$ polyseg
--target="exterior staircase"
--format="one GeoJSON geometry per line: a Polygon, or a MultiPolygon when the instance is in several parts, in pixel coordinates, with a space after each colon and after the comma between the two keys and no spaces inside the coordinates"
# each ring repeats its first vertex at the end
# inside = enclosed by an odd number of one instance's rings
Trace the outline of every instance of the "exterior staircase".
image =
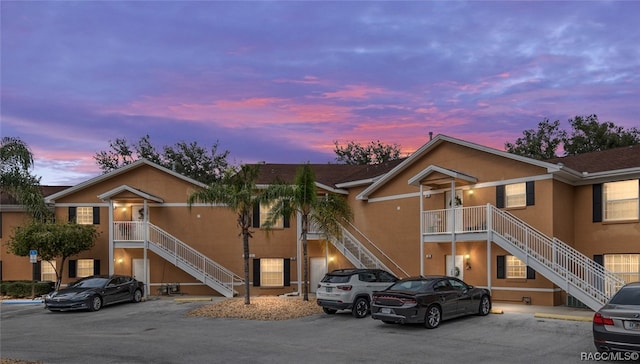
{"type": "Polygon", "coordinates": [[[145,238],[144,222],[115,222],[114,231],[118,232],[114,240],[125,241],[148,241],[148,249],[155,253],[226,297],[232,297],[238,294],[234,287],[243,284],[244,280],[239,276],[178,239],[160,228],[150,223],[146,223],[148,227],[145,238]]]}
{"type": "Polygon", "coordinates": [[[516,257],[593,310],[597,312],[625,282],[618,276],[567,244],[555,238],[550,238],[508,212],[499,209],[491,204],[485,206],[467,207],[423,212],[423,241],[433,241],[430,236],[451,236],[452,232],[456,234],[456,240],[478,240],[483,236],[516,257]]]}
{"type": "Polygon", "coordinates": [[[330,236],[329,240],[356,268],[382,269],[400,276],[410,277],[408,273],[381,250],[370,240],[352,224],[348,223],[353,231],[359,235],[368,243],[367,245],[377,252],[373,253],[345,227],[342,226],[340,237],[330,236]],[[390,265],[394,269],[389,269],[390,265]],[[386,265],[382,259],[387,262],[386,265]],[[382,257],[381,260],[378,256],[382,257]]]}

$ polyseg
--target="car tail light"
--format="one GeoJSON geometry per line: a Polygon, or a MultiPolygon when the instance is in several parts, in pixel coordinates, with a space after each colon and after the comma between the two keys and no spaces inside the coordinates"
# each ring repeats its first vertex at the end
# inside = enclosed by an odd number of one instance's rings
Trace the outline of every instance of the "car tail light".
{"type": "Polygon", "coordinates": [[[350,285],[340,285],[335,288],[346,291],[350,291],[352,288],[352,286],[350,285]]]}
{"type": "Polygon", "coordinates": [[[593,323],[597,325],[614,325],[613,319],[612,319],[608,317],[604,317],[601,313],[597,312],[596,312],[593,318],[593,323]]]}
{"type": "Polygon", "coordinates": [[[416,299],[405,298],[401,298],[400,300],[403,304],[414,305],[417,303],[416,299]]]}

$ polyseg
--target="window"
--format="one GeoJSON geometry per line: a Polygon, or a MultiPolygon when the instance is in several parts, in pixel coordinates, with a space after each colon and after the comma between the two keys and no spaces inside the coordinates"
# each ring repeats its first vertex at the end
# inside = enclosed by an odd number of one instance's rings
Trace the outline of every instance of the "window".
{"type": "Polygon", "coordinates": [[[514,207],[522,207],[526,206],[526,183],[519,183],[515,184],[510,184],[505,186],[505,194],[506,206],[507,208],[514,207]]]}
{"type": "MultiPolygon", "coordinates": [[[[259,226],[263,226],[270,217],[272,216],[271,211],[275,203],[276,202],[269,204],[262,204],[260,205],[259,214],[259,226]]],[[[284,228],[285,226],[282,216],[275,221],[275,223],[270,227],[273,228],[284,228]]]]}
{"type": "Polygon", "coordinates": [[[605,221],[627,220],[639,218],[639,185],[638,180],[623,181],[607,183],[603,183],[604,217],[605,221]]]}
{"type": "Polygon", "coordinates": [[[512,255],[508,255],[506,258],[506,278],[526,278],[527,268],[523,261],[512,255]]]}
{"type": "Polygon", "coordinates": [[[276,258],[261,258],[260,261],[260,286],[267,287],[280,287],[284,286],[284,260],[276,258]]]}
{"type": "Polygon", "coordinates": [[[76,210],[76,223],[79,224],[93,224],[93,208],[91,207],[77,207],[76,210]]]}
{"type": "Polygon", "coordinates": [[[92,259],[78,259],[77,262],[77,269],[76,274],[78,278],[90,276],[94,274],[94,260],[92,259]]]}
{"type": "Polygon", "coordinates": [[[606,254],[604,257],[604,267],[608,270],[618,275],[627,282],[631,282],[640,281],[640,254],[606,254]]]}
{"type": "Polygon", "coordinates": [[[41,280],[44,281],[51,281],[55,282],[56,280],[56,270],[55,272],[56,265],[56,261],[41,261],[41,280]]]}

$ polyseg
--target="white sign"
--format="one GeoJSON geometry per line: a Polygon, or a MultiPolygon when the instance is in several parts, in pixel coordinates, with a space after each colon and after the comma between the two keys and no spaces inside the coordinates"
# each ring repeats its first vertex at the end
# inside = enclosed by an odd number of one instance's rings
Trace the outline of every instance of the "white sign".
{"type": "Polygon", "coordinates": [[[29,257],[30,255],[30,263],[37,263],[37,250],[30,250],[29,257]]]}

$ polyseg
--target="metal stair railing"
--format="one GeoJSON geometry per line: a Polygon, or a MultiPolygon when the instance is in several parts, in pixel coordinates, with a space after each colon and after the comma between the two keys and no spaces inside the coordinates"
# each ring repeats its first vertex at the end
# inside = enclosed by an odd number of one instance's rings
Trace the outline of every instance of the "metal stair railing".
{"type": "Polygon", "coordinates": [[[241,285],[244,281],[241,277],[199,252],[162,229],[148,222],[149,229],[148,234],[149,249],[161,256],[208,286],[216,290],[226,297],[232,297],[237,293],[234,289],[234,286],[241,285]]]}
{"type": "Polygon", "coordinates": [[[555,238],[550,238],[530,226],[511,214],[488,204],[487,206],[488,226],[491,233],[499,236],[503,239],[491,239],[497,243],[505,243],[500,245],[511,253],[517,256],[527,264],[546,272],[540,272],[547,278],[580,300],[596,312],[624,283],[623,279],[613,273],[567,244],[555,238]]]}

